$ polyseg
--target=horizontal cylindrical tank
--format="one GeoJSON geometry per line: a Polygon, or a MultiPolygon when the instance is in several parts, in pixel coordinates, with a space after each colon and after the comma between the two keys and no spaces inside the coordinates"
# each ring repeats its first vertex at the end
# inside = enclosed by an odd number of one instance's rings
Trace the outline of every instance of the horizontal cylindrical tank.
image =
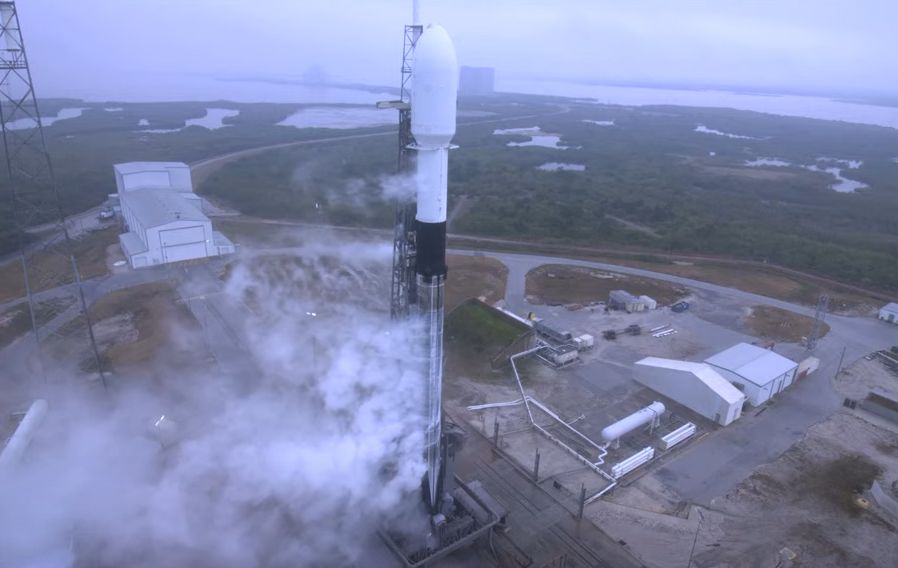
{"type": "Polygon", "coordinates": [[[7,444],[0,454],[0,469],[12,466],[19,462],[45,418],[48,411],[48,403],[42,399],[34,401],[27,412],[7,444]]]}
{"type": "Polygon", "coordinates": [[[601,433],[602,438],[607,442],[611,442],[616,440],[639,427],[649,423],[662,415],[666,410],[663,403],[655,401],[650,405],[604,428],[601,433]]]}
{"type": "Polygon", "coordinates": [[[438,25],[430,25],[424,31],[416,44],[412,76],[412,87],[411,130],[417,144],[422,147],[448,147],[456,131],[457,97],[459,74],[457,59],[453,42],[445,29],[438,25]]]}

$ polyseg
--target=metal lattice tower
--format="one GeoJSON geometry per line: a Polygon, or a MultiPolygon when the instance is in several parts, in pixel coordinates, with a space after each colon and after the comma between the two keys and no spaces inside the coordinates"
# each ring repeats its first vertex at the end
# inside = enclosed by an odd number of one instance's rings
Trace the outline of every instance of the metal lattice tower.
{"type": "Polygon", "coordinates": [[[810,351],[816,348],[825,319],[829,304],[829,296],[825,294],[819,296],[814,319],[811,330],[807,338],[807,343],[806,347],[808,351],[810,351]]]}
{"type": "MultiPolygon", "coordinates": [[[[410,309],[417,301],[416,281],[414,272],[415,256],[415,223],[416,207],[413,202],[397,201],[394,228],[393,265],[391,292],[391,315],[394,319],[408,316],[410,309]]],[[[409,90],[412,72],[412,62],[416,43],[423,30],[422,25],[407,25],[404,30],[403,57],[401,72],[400,100],[390,105],[399,110],[398,157],[398,175],[407,175],[411,173],[410,147],[414,142],[411,130],[411,98],[409,90]]]]}
{"type": "Polygon", "coordinates": [[[72,241],[60,201],[51,159],[47,148],[15,2],[0,2],[0,125],[8,174],[9,216],[1,222],[8,223],[18,240],[24,287],[38,356],[39,372],[46,380],[48,373],[44,344],[50,337],[66,343],[61,352],[78,356],[89,351],[87,366],[93,366],[104,386],[105,380],[88,312],[72,241]],[[51,297],[54,302],[72,301],[60,317],[47,321],[51,297]],[[31,236],[38,224],[40,228],[39,235],[31,236]]]}

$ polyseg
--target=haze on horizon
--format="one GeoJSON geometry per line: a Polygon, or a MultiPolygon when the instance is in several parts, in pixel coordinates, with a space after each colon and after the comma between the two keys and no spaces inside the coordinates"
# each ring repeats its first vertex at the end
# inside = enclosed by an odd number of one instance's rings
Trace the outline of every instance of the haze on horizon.
{"type": "MultiPolygon", "coordinates": [[[[496,67],[501,90],[503,81],[543,79],[686,86],[713,86],[840,95],[859,94],[898,96],[898,81],[894,72],[894,22],[898,21],[898,3],[887,0],[833,1],[808,0],[743,2],[638,0],[625,4],[601,0],[421,0],[424,22],[440,22],[453,34],[462,64],[496,67]]],[[[250,4],[233,0],[81,0],[20,0],[19,10],[39,95],[114,100],[145,93],[143,100],[157,100],[184,78],[301,78],[309,68],[320,67],[331,81],[392,86],[398,82],[402,26],[410,20],[411,0],[332,0],[328,1],[258,0],[250,4]]]]}

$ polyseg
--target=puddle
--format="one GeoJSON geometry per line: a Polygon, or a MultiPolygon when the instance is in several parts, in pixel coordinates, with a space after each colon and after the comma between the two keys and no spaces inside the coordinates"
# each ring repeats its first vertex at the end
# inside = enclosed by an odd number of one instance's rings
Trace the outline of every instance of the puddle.
{"type": "Polygon", "coordinates": [[[715,135],[735,139],[761,140],[760,138],[723,132],[718,130],[708,128],[705,126],[700,124],[693,130],[696,132],[715,135]]]}
{"type": "Polygon", "coordinates": [[[347,129],[372,127],[395,124],[397,120],[396,111],[382,110],[366,107],[310,107],[301,110],[289,116],[276,125],[300,128],[318,128],[347,129]]]}
{"type": "Polygon", "coordinates": [[[615,120],[596,120],[584,119],[583,122],[600,126],[615,126],[615,120]]]}
{"type": "MultiPolygon", "coordinates": [[[[48,127],[58,121],[80,117],[87,108],[63,108],[54,116],[42,116],[41,121],[44,128],[48,127]]],[[[28,117],[15,120],[7,124],[7,129],[12,130],[22,130],[36,127],[36,121],[28,117]]]]}
{"type": "Polygon", "coordinates": [[[120,112],[124,110],[122,107],[110,107],[102,109],[106,112],[120,112]]]}
{"type": "Polygon", "coordinates": [[[149,126],[149,121],[146,119],[140,119],[138,123],[138,126],[149,126]]]}
{"type": "Polygon", "coordinates": [[[538,166],[538,169],[545,171],[585,171],[585,165],[568,163],[550,162],[538,166]]]}

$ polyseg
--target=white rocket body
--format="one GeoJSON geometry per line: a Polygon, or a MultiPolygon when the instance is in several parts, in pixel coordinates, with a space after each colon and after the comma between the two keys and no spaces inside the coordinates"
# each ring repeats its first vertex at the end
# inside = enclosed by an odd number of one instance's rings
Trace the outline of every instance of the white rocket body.
{"type": "Polygon", "coordinates": [[[447,272],[446,261],[446,239],[448,155],[452,139],[456,132],[457,96],[459,70],[453,42],[444,28],[432,24],[425,29],[416,44],[412,79],[411,104],[411,130],[416,142],[417,157],[416,168],[417,200],[416,231],[416,267],[419,312],[425,326],[427,354],[427,387],[426,408],[427,424],[425,457],[428,471],[425,483],[428,503],[434,513],[438,510],[444,472],[441,441],[442,433],[441,404],[443,361],[444,284],[447,272]]]}
{"type": "Polygon", "coordinates": [[[456,131],[458,82],[459,70],[453,42],[445,29],[438,25],[429,25],[416,44],[412,83],[411,130],[417,145],[417,220],[427,223],[441,223],[446,222],[448,151],[456,131]]]}

